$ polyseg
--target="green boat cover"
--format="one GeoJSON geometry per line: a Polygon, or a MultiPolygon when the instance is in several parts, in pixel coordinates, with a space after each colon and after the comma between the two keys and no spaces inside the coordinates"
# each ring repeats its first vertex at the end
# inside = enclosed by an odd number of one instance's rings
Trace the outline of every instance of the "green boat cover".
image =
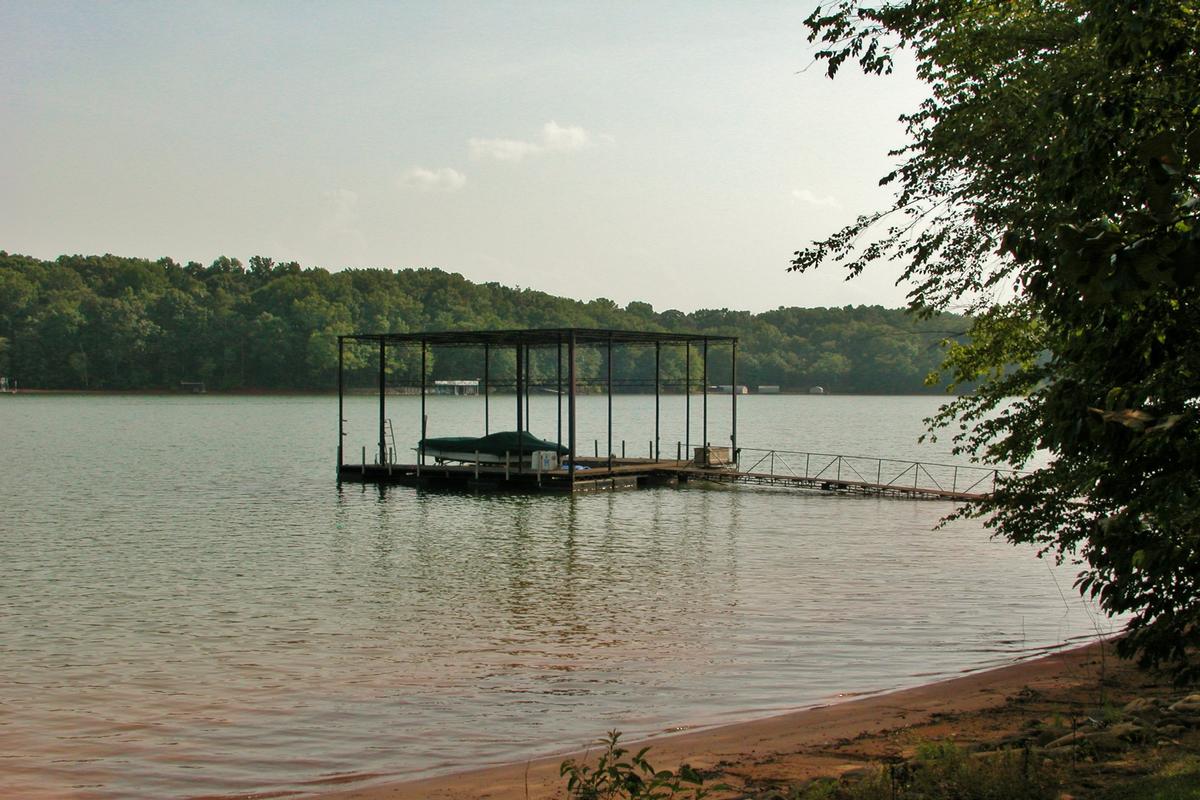
{"type": "Polygon", "coordinates": [[[529,453],[537,451],[551,451],[564,456],[570,450],[558,444],[540,439],[527,432],[508,431],[495,433],[482,437],[432,437],[421,440],[418,445],[428,451],[454,452],[467,454],[476,452],[502,458],[506,452],[515,456],[518,452],[529,453]]]}

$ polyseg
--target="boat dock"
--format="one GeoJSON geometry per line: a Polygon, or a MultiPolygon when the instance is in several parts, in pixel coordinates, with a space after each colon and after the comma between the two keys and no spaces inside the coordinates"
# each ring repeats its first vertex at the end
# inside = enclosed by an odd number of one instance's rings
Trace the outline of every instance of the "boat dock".
{"type": "Polygon", "coordinates": [[[507,491],[583,493],[704,483],[774,487],[782,489],[850,495],[963,502],[978,499],[988,494],[1008,471],[976,466],[951,465],[880,458],[790,451],[745,449],[741,455],[744,464],[749,456],[755,457],[748,468],[740,469],[732,465],[706,466],[694,460],[613,459],[579,458],[573,481],[567,469],[540,470],[491,464],[344,464],[339,470],[340,481],[387,484],[426,488],[475,491],[507,491]]]}
{"type": "Polygon", "coordinates": [[[972,465],[960,466],[872,457],[738,447],[737,337],[705,334],[564,328],[554,329],[470,331],[342,335],[338,337],[338,416],[337,476],[339,481],[471,490],[584,493],[701,482],[885,497],[969,501],[993,491],[1004,471],[972,465]],[[372,459],[363,445],[359,463],[346,460],[345,380],[348,348],[355,348],[352,370],[370,375],[378,397],[372,459]],[[469,387],[482,398],[481,418],[456,436],[429,437],[426,397],[433,386],[469,387]],[[613,391],[651,392],[654,400],[653,429],[646,429],[646,458],[627,458],[625,442],[614,442],[613,391]],[[420,395],[419,416],[411,428],[416,445],[414,463],[397,463],[396,429],[387,413],[387,394],[396,390],[420,395]],[[584,391],[605,396],[607,403],[605,438],[592,439],[592,457],[585,456],[577,428],[577,396],[584,391]],[[530,432],[530,393],[544,391],[557,396],[551,436],[541,440],[530,432]],[[493,426],[491,395],[497,388],[515,401],[515,428],[493,426]],[[682,408],[683,428],[673,448],[664,439],[662,405],[665,397],[682,408]],[[729,401],[728,433],[710,430],[709,397],[729,401]],[[397,377],[405,368],[416,373],[410,384],[397,385],[397,377]],[[634,378],[613,376],[618,360],[634,378]],[[711,433],[729,446],[713,447],[711,433]],[[727,369],[720,363],[727,354],[727,369]]]}

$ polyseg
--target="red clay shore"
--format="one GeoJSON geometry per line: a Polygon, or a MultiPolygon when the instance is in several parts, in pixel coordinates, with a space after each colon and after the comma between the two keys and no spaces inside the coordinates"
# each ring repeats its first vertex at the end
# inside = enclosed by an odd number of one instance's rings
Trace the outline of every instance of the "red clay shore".
{"type": "MultiPolygon", "coordinates": [[[[904,690],[717,728],[647,740],[650,761],[658,768],[674,768],[684,762],[720,774],[720,781],[744,786],[836,775],[861,767],[868,760],[895,755],[920,739],[951,738],[963,742],[1002,735],[1020,723],[1020,704],[1031,698],[1049,698],[1060,705],[1096,702],[1092,696],[1124,671],[1127,680],[1137,681],[1132,666],[1116,660],[1111,642],[1099,642],[1032,660],[904,690]]],[[[558,766],[567,755],[560,755],[420,780],[385,782],[353,787],[312,786],[311,792],[322,800],[534,800],[566,797],[558,766]]]]}

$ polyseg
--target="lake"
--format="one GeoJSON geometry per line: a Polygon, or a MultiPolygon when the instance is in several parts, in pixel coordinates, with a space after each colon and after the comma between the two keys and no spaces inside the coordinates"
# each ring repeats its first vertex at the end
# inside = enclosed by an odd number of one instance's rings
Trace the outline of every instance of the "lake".
{"type": "MultiPolygon", "coordinates": [[[[745,488],[668,488],[577,497],[449,494],[335,483],[336,397],[288,397],[0,395],[0,564],[0,782],[11,795],[156,798],[286,789],[339,775],[421,776],[578,747],[614,727],[633,737],[750,718],[857,694],[907,686],[1024,658],[1116,627],[1076,596],[1073,569],[994,540],[978,521],[933,528],[951,504],[745,488]]],[[[949,461],[948,445],[916,443],[938,397],[749,396],[738,399],[739,445],[949,461]]],[[[438,397],[428,399],[430,436],[482,433],[482,399],[438,397]]],[[[653,436],[653,398],[621,395],[614,400],[615,438],[639,455],[653,436]]],[[[377,407],[369,396],[347,399],[347,454],[372,447],[377,407]]],[[[416,444],[419,398],[394,396],[387,401],[401,452],[416,444]]],[[[603,397],[580,399],[580,442],[605,441],[603,397]]],[[[682,438],[683,397],[663,401],[663,456],[682,438]]],[[[533,433],[555,438],[555,397],[533,397],[533,433]]],[[[723,445],[728,436],[728,398],[710,398],[710,442],[723,445]]],[[[492,397],[492,429],[509,428],[512,398],[492,397]]],[[[699,442],[699,398],[692,398],[693,443],[699,442]]]]}

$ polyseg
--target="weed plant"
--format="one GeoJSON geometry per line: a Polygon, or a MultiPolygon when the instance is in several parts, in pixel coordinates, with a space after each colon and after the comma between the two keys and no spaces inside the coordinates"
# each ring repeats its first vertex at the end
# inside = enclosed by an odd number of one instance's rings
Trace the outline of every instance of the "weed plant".
{"type": "Polygon", "coordinates": [[[650,748],[646,746],[633,755],[619,744],[620,733],[614,730],[609,732],[606,738],[597,742],[603,749],[594,767],[569,759],[561,763],[559,775],[568,777],[567,792],[570,800],[701,800],[709,795],[710,789],[722,789],[724,786],[703,787],[704,779],[697,771],[684,763],[677,771],[664,770],[656,771],[645,757],[650,748]]]}

